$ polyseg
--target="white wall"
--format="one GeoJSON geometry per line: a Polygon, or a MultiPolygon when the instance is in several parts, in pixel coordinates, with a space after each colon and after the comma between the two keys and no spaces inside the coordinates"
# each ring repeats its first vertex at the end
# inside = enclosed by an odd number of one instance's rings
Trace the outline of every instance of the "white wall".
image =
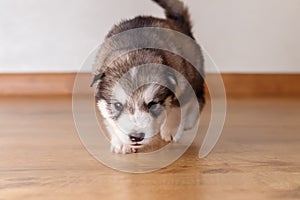
{"type": "MultiPolygon", "coordinates": [[[[95,46],[103,41],[103,37],[113,24],[125,18],[129,18],[139,14],[152,14],[156,16],[163,16],[163,11],[149,0],[41,0],[0,0],[0,72],[70,72],[78,70],[82,61],[95,46]]],[[[194,31],[197,38],[209,52],[222,71],[227,72],[283,73],[300,72],[300,0],[191,0],[185,0],[190,7],[195,27],[194,31]]]]}

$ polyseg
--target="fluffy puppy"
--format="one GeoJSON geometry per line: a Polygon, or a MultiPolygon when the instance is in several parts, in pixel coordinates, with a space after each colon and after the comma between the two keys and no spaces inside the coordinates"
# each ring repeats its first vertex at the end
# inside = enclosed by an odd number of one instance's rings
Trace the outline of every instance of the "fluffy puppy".
{"type": "MultiPolygon", "coordinates": [[[[97,105],[102,116],[110,139],[112,151],[118,153],[131,153],[136,152],[148,145],[159,137],[166,142],[178,141],[183,132],[194,127],[197,123],[199,115],[199,110],[195,109],[196,103],[201,110],[205,102],[203,84],[203,60],[200,47],[189,46],[189,44],[183,44],[172,34],[162,36],[161,34],[145,33],[143,40],[148,41],[154,40],[159,43],[169,45],[176,52],[180,52],[184,48],[185,54],[189,54],[196,58],[199,72],[188,62],[181,57],[170,52],[159,49],[147,48],[138,49],[127,52],[113,45],[101,51],[97,57],[95,64],[97,68],[92,85],[97,85],[96,98],[97,105]],[[113,55],[119,55],[110,62],[103,62],[113,55]],[[191,97],[192,93],[196,94],[196,99],[191,97]],[[107,50],[109,53],[102,53],[107,50]]],[[[177,0],[152,0],[165,9],[166,19],[161,19],[148,16],[139,16],[133,19],[124,21],[114,26],[105,39],[109,39],[123,32],[139,28],[153,27],[166,29],[178,32],[185,35],[194,40],[194,37],[191,30],[191,24],[189,14],[187,9],[181,1],[177,0]]],[[[129,41],[135,41],[134,36],[126,38],[129,41]]]]}

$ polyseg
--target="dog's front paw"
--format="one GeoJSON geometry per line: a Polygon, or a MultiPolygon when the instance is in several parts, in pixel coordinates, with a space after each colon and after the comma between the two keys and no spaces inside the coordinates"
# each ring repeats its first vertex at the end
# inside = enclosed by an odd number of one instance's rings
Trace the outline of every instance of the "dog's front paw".
{"type": "Polygon", "coordinates": [[[124,154],[135,153],[136,151],[136,150],[127,145],[123,144],[118,142],[119,143],[113,142],[115,143],[111,143],[111,152],[119,154],[124,154]]]}
{"type": "Polygon", "coordinates": [[[184,130],[183,129],[179,129],[179,131],[177,131],[177,132],[173,139],[174,142],[179,142],[179,141],[181,138],[184,132],[184,130]]]}
{"type": "Polygon", "coordinates": [[[167,128],[163,129],[163,131],[161,131],[161,136],[162,140],[166,141],[167,142],[178,142],[182,136],[184,131],[183,131],[182,127],[178,127],[180,128],[175,128],[171,129],[167,128]]]}
{"type": "Polygon", "coordinates": [[[168,130],[163,130],[165,131],[161,132],[161,136],[162,140],[164,140],[166,142],[172,142],[173,140],[172,131],[170,130],[166,131],[168,130]]]}

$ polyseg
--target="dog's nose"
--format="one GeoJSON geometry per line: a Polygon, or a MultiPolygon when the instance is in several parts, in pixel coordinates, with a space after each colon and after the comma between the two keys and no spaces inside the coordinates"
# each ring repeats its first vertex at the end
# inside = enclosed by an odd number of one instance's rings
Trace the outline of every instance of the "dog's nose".
{"type": "Polygon", "coordinates": [[[130,134],[129,137],[132,142],[142,142],[140,141],[144,140],[145,136],[145,133],[132,133],[134,134],[130,134]]]}

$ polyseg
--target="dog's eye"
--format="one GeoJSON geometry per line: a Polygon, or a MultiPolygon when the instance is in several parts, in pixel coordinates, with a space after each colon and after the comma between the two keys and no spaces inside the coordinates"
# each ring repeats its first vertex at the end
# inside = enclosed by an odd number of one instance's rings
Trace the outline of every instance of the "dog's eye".
{"type": "Polygon", "coordinates": [[[149,112],[155,116],[158,116],[161,112],[162,111],[161,106],[159,103],[153,102],[151,102],[148,104],[148,108],[149,112]]]}
{"type": "Polygon", "coordinates": [[[154,110],[160,105],[158,103],[154,102],[150,102],[148,105],[148,109],[150,110],[154,110]]]}
{"type": "Polygon", "coordinates": [[[120,103],[118,102],[114,104],[115,109],[118,111],[122,111],[123,109],[123,105],[120,103]]]}

